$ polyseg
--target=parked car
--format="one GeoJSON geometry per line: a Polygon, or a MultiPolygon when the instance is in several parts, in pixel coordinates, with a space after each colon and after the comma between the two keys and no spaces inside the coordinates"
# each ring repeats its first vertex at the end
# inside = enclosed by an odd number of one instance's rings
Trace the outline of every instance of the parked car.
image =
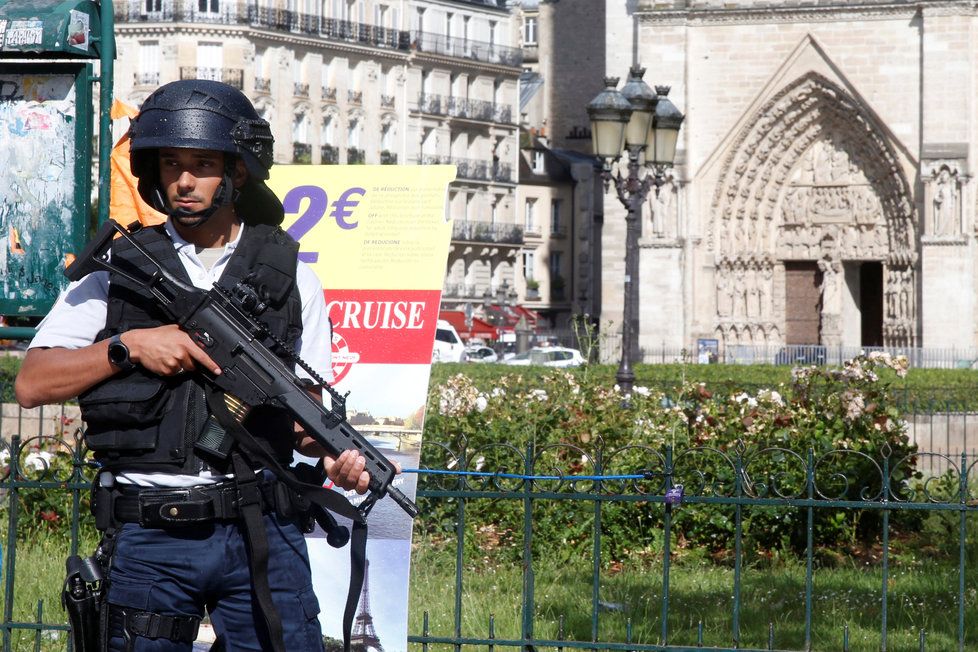
{"type": "Polygon", "coordinates": [[[518,366],[539,365],[554,367],[574,367],[584,364],[585,360],[579,350],[563,347],[535,347],[530,350],[503,361],[503,364],[518,366]]]}
{"type": "Polygon", "coordinates": [[[437,320],[435,339],[432,354],[432,362],[464,362],[466,358],[465,347],[461,339],[451,323],[445,320],[437,320]]]}
{"type": "Polygon", "coordinates": [[[495,362],[498,360],[498,356],[495,350],[488,346],[482,345],[475,345],[467,348],[465,352],[466,354],[466,360],[470,362],[495,362]]]}

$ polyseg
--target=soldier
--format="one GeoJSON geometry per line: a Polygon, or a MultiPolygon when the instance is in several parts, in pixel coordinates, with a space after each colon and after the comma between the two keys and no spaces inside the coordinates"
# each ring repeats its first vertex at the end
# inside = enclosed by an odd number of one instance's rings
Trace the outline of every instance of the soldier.
{"type": "MultiPolygon", "coordinates": [[[[299,518],[301,500],[254,460],[246,459],[244,470],[194,443],[213,423],[197,368],[220,375],[221,369],[187,334],[162,316],[147,289],[101,270],[71,284],[41,324],[16,381],[16,398],[25,408],[78,397],[87,426],[86,443],[101,464],[92,508],[103,537],[100,552],[109,570],[109,587],[102,613],[102,649],[131,652],[190,650],[205,609],[228,650],[322,650],[318,603],[312,588],[308,557],[299,518]],[[248,529],[243,519],[242,488],[247,481],[261,498],[260,527],[248,529]]],[[[297,261],[297,244],[278,227],[284,216],[283,206],[265,184],[272,161],[273,136],[244,94],[221,82],[187,79],[162,86],[147,98],[131,128],[131,165],[141,197],[168,218],[164,224],[135,230],[134,237],[156,255],[172,274],[203,290],[219,281],[228,288],[255,272],[257,259],[276,261],[280,297],[262,316],[272,333],[293,347],[321,375],[329,377],[330,332],[321,285],[312,270],[297,261]]],[[[339,487],[365,493],[370,479],[363,456],[351,449],[332,459],[280,409],[256,408],[244,423],[265,452],[287,467],[294,451],[323,458],[327,476],[339,487]]],[[[114,266],[139,265],[132,246],[117,238],[110,250],[114,266]]]]}

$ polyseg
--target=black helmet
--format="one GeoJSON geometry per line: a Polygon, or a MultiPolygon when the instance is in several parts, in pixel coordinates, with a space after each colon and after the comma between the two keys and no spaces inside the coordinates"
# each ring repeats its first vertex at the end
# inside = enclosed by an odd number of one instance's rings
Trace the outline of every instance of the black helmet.
{"type": "Polygon", "coordinates": [[[261,118],[248,98],[240,91],[222,82],[195,79],[172,82],[161,86],[144,101],[130,128],[130,161],[132,174],[139,179],[138,189],[143,199],[156,209],[166,213],[170,211],[159,186],[158,149],[163,147],[203,149],[228,153],[229,171],[236,156],[242,159],[249,173],[249,179],[239,193],[232,192],[229,173],[224,176],[223,203],[234,201],[237,212],[246,223],[280,224],[284,216],[282,204],[264,183],[273,164],[272,149],[274,141],[268,122],[261,118]]]}

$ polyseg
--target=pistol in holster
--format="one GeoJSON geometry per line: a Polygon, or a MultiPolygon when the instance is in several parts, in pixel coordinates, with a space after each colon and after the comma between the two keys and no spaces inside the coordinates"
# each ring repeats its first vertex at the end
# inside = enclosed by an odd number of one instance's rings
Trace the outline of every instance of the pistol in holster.
{"type": "Polygon", "coordinates": [[[78,652],[99,652],[100,613],[105,596],[106,584],[102,567],[94,556],[83,558],[78,555],[71,555],[66,561],[66,577],[62,593],[62,604],[68,615],[71,631],[72,649],[78,652]]]}

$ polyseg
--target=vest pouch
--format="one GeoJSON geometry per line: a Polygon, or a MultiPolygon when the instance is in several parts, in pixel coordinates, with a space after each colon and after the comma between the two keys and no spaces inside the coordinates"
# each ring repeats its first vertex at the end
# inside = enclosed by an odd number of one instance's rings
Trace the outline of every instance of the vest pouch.
{"type": "Polygon", "coordinates": [[[152,441],[141,441],[142,437],[133,437],[131,431],[129,436],[118,442],[105,443],[112,446],[131,449],[155,447],[155,428],[151,428],[160,422],[168,407],[173,393],[164,378],[137,370],[123,376],[114,377],[90,389],[78,397],[83,419],[88,426],[86,434],[89,447],[97,451],[97,434],[109,431],[130,431],[148,428],[152,441]]]}

